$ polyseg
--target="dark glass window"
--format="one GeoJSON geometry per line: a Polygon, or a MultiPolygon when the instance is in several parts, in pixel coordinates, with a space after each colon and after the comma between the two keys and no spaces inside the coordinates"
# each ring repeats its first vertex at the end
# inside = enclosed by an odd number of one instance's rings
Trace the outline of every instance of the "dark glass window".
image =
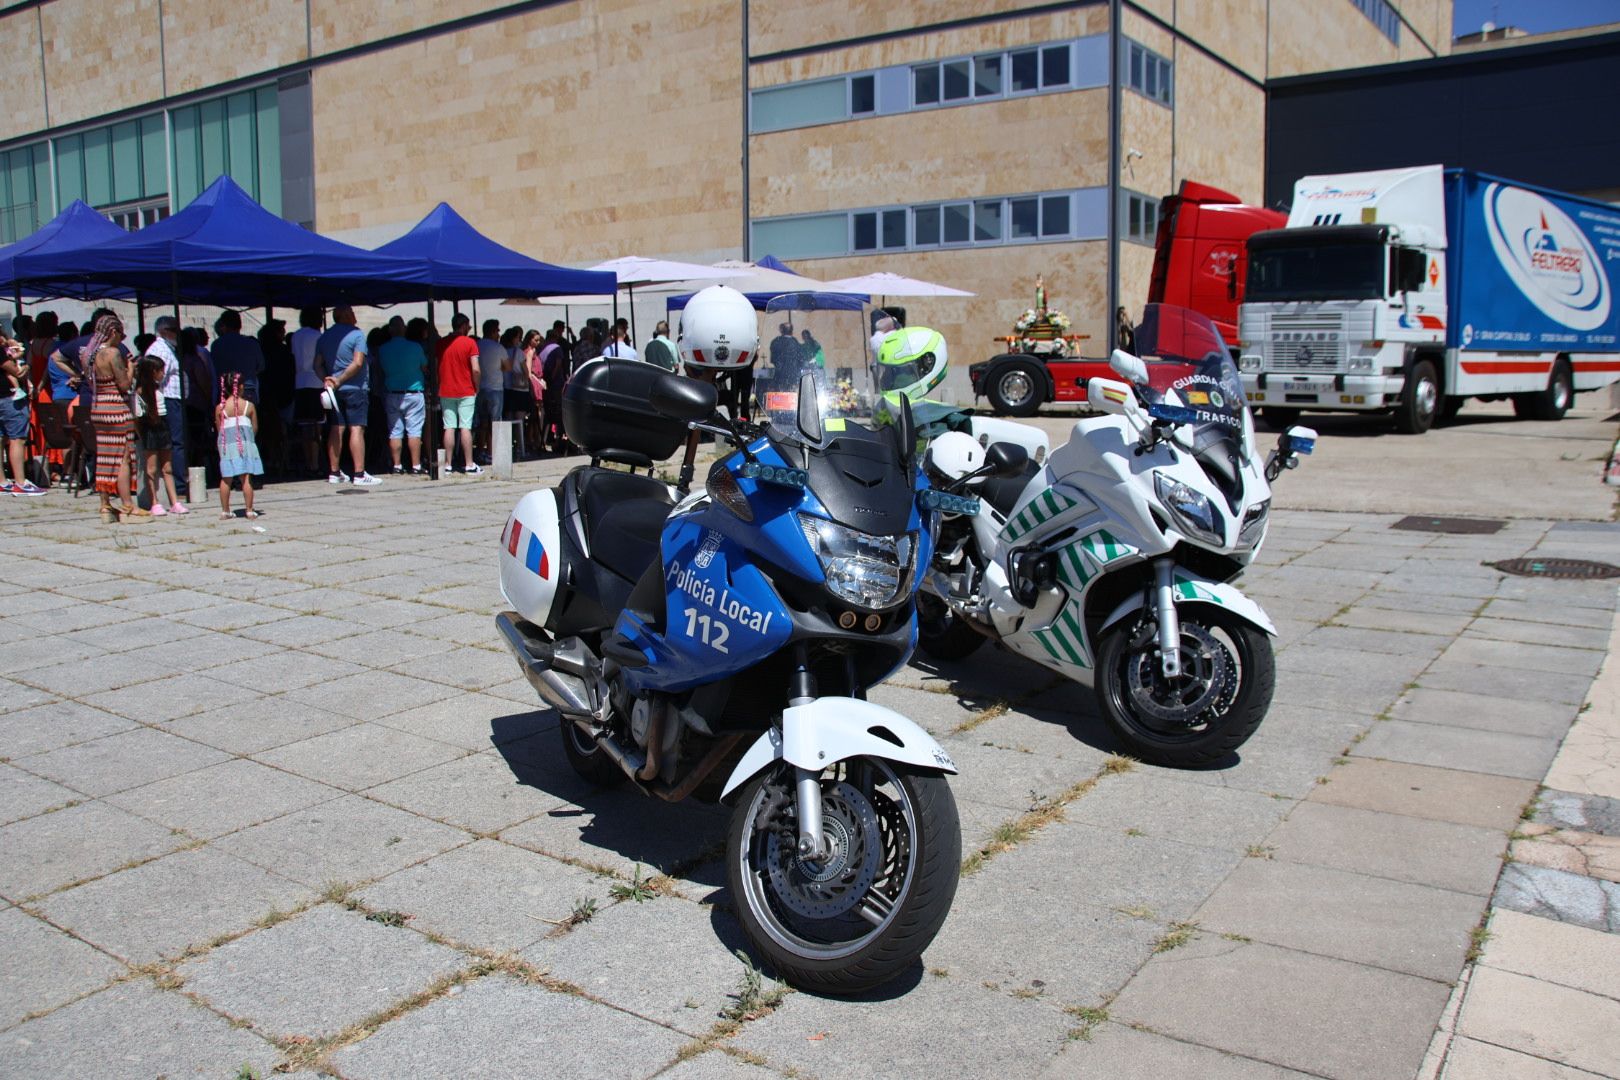
{"type": "Polygon", "coordinates": [[[853,248],[857,251],[869,251],[877,249],[877,216],[873,211],[853,214],[854,235],[853,248]]]}
{"type": "Polygon", "coordinates": [[[936,64],[913,68],[914,84],[914,104],[919,106],[937,104],[939,100],[939,69],[936,64]]]}
{"type": "Polygon", "coordinates": [[[934,246],[940,243],[941,214],[939,206],[926,206],[913,208],[914,245],[919,246],[934,246]]]}
{"type": "Polygon", "coordinates": [[[906,226],[907,212],[903,209],[884,211],[882,215],[882,246],[887,249],[892,248],[903,248],[907,245],[906,226]]]}
{"type": "Polygon", "coordinates": [[[1002,236],[1002,221],[1003,205],[1001,200],[988,200],[975,203],[974,226],[974,242],[983,242],[1000,240],[1002,236]]]}
{"type": "Polygon", "coordinates": [[[1041,199],[1041,236],[1063,236],[1070,234],[1070,196],[1046,196],[1041,199]]]}
{"type": "Polygon", "coordinates": [[[1013,53],[1010,57],[1011,70],[1010,89],[1015,92],[1032,91],[1039,89],[1039,55],[1037,50],[1032,49],[1013,53]]]}
{"type": "Polygon", "coordinates": [[[875,79],[873,75],[853,76],[850,85],[850,110],[852,115],[866,114],[875,111],[875,79]]]}
{"type": "Polygon", "coordinates": [[[1039,202],[1036,198],[1010,199],[1009,208],[1010,239],[1033,239],[1039,236],[1039,202]]]}
{"type": "Polygon", "coordinates": [[[942,101],[960,101],[970,96],[970,61],[962,60],[943,64],[943,82],[942,101]]]}
{"type": "Polygon", "coordinates": [[[1041,56],[1042,62],[1041,82],[1043,87],[1050,87],[1066,85],[1070,82],[1070,48],[1066,45],[1043,48],[1041,56]]]}
{"type": "Polygon", "coordinates": [[[971,207],[968,203],[947,204],[943,209],[944,243],[967,243],[970,238],[971,207]]]}
{"type": "Polygon", "coordinates": [[[980,97],[994,96],[1002,92],[1002,57],[998,55],[978,57],[975,62],[975,96],[980,97]]]}

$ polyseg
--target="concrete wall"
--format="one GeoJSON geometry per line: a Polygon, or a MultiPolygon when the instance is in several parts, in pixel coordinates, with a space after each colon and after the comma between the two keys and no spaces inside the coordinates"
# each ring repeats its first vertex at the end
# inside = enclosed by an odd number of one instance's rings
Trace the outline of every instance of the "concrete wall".
{"type": "MultiPolygon", "coordinates": [[[[51,125],[62,125],[162,98],[163,79],[158,32],[158,0],[56,0],[37,9],[44,28],[44,56],[51,125]]],[[[37,63],[37,54],[19,58],[25,63],[37,63]]],[[[16,132],[15,120],[8,117],[5,121],[16,132]]],[[[36,67],[28,75],[39,78],[36,67]]]]}
{"type": "Polygon", "coordinates": [[[47,125],[44,85],[41,75],[39,58],[40,54],[39,11],[25,9],[0,17],[0,40],[7,43],[6,77],[0,79],[0,137],[9,137],[43,128],[47,125]]]}
{"type": "MultiPolygon", "coordinates": [[[[756,57],[782,51],[818,46],[859,37],[888,34],[996,13],[1013,13],[1029,8],[1042,6],[1039,0],[749,0],[749,54],[756,57]]],[[[1106,23],[1106,4],[1099,2],[1106,23]]],[[[934,56],[948,56],[950,52],[935,52],[934,56]]],[[[997,23],[978,28],[981,33],[997,23]]]]}
{"type": "Polygon", "coordinates": [[[169,94],[186,93],[300,61],[307,57],[307,28],[303,0],[163,0],[162,27],[164,46],[164,70],[169,94]]]}

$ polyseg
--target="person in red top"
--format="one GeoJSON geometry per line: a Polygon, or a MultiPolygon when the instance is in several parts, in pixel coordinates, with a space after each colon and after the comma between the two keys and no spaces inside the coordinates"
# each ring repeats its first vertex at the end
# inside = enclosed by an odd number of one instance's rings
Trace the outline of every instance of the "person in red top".
{"type": "Polygon", "coordinates": [[[453,466],[455,441],[459,432],[465,474],[481,474],[481,468],[473,461],[471,432],[480,373],[478,344],[469,336],[470,322],[468,316],[458,313],[451,319],[452,334],[441,343],[438,363],[439,391],[444,427],[444,444],[447,466],[453,466]]]}

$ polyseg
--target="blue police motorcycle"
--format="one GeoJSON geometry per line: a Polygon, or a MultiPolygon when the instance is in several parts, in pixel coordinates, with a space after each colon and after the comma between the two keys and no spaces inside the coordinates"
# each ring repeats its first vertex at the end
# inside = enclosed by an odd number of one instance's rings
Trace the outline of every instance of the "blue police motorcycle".
{"type": "MultiPolygon", "coordinates": [[[[860,423],[865,406],[841,376],[865,367],[835,368],[819,347],[775,350],[753,386],[765,422],[749,423],[717,410],[714,385],[634,362],[596,361],[577,370],[565,390],[564,421],[570,438],[591,456],[555,488],[526,494],[506,524],[500,558],[502,592],[515,610],[496,616],[500,631],[538,694],[561,714],[562,750],[577,773],[599,785],[629,782],[662,799],[716,798],[734,805],[726,852],[729,886],[748,940],[786,982],[820,993],[851,994],[883,984],[914,963],[940,929],[956,891],[961,853],[959,815],[944,776],[957,770],[950,756],[913,721],[864,699],[867,691],[905,663],[917,640],[914,594],[930,560],[939,499],[964,501],[932,491],[916,465],[916,432],[907,410],[885,427],[860,423]],[[733,449],[710,469],[705,485],[682,497],[651,473],[686,440],[689,428],[710,433],[733,449]]],[[[816,321],[813,297],[773,300],[766,325],[816,321]]]]}

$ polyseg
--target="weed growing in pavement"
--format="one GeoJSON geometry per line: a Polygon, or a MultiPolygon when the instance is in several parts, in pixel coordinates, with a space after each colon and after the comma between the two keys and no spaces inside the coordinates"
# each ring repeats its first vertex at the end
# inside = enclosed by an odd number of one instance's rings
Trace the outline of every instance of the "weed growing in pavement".
{"type": "Polygon", "coordinates": [[[322,887],[320,895],[323,900],[334,903],[346,904],[355,886],[346,882],[334,880],[329,880],[322,887]]]}
{"type": "Polygon", "coordinates": [[[261,1074],[249,1063],[243,1063],[238,1069],[234,1075],[234,1080],[262,1080],[261,1074]]]}
{"type": "Polygon", "coordinates": [[[372,911],[364,917],[369,921],[375,922],[390,927],[403,927],[412,916],[408,914],[396,911],[384,911],[372,911]]]}
{"type": "Polygon", "coordinates": [[[1470,943],[1465,956],[1465,963],[1470,964],[1477,962],[1483,953],[1485,945],[1493,936],[1483,923],[1483,918],[1481,923],[1469,931],[1470,943]]]}
{"type": "Polygon", "coordinates": [[[1246,847],[1245,852],[1246,857],[1270,860],[1273,858],[1275,848],[1271,846],[1262,844],[1251,844],[1246,847]]]}
{"type": "Polygon", "coordinates": [[[617,901],[633,900],[638,903],[653,900],[658,894],[658,890],[650,879],[644,878],[642,865],[637,862],[633,880],[628,883],[617,883],[610,887],[610,896],[617,901]]]}
{"type": "Polygon", "coordinates": [[[977,872],[991,859],[1027,840],[1043,828],[1064,819],[1064,807],[1085,795],[1105,776],[1125,772],[1135,767],[1136,761],[1121,755],[1110,755],[1093,776],[1079,782],[1054,797],[1037,797],[1028,811],[996,828],[989,842],[964,858],[960,872],[963,877],[977,872]]]}
{"type": "Polygon", "coordinates": [[[1197,928],[1196,924],[1188,922],[1178,922],[1172,924],[1170,930],[1155,943],[1153,949],[1154,954],[1164,953],[1183,946],[1192,939],[1197,928]]]}
{"type": "Polygon", "coordinates": [[[928,969],[928,973],[932,976],[938,978],[945,978],[949,976],[948,969],[936,967],[928,969]]]}
{"type": "Polygon", "coordinates": [[[1141,828],[1130,827],[1124,830],[1125,835],[1132,837],[1139,837],[1147,835],[1141,828]]]}
{"type": "Polygon", "coordinates": [[[1011,705],[1007,700],[1000,700],[958,724],[952,730],[952,734],[964,734],[1010,711],[1011,705]]]}
{"type": "Polygon", "coordinates": [[[1149,907],[1139,905],[1134,907],[1116,909],[1119,913],[1138,920],[1152,920],[1156,918],[1155,914],[1149,907]]]}
{"type": "Polygon", "coordinates": [[[1117,754],[1110,754],[1102,763],[1099,775],[1112,775],[1125,773],[1133,770],[1139,762],[1127,755],[1117,754]]]}
{"type": "Polygon", "coordinates": [[[1251,943],[1252,939],[1244,935],[1233,932],[1225,932],[1220,935],[1222,939],[1238,943],[1251,943]]]}
{"type": "Polygon", "coordinates": [[[763,976],[746,952],[738,948],[734,953],[743,964],[743,970],[733,1004],[726,1009],[723,1015],[727,1019],[741,1023],[760,1018],[770,1014],[787,994],[786,986],[778,986],[766,991],[763,976]]]}
{"type": "Polygon", "coordinates": [[[1107,1007],[1067,1006],[1064,1012],[1080,1021],[1080,1024],[1067,1032],[1067,1038],[1072,1041],[1091,1041],[1093,1030],[1110,1017],[1107,1007]]]}
{"type": "Polygon", "coordinates": [[[578,925],[589,921],[594,917],[597,907],[597,901],[593,898],[582,898],[575,901],[570,917],[570,925],[578,925]]]}

